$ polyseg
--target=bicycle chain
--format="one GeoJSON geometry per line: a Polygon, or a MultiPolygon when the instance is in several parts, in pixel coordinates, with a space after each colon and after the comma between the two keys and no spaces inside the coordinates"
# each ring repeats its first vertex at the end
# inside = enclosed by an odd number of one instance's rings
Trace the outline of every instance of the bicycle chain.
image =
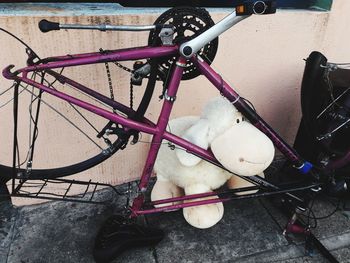
{"type": "MultiPolygon", "coordinates": [[[[105,66],[107,75],[108,82],[110,94],[110,98],[114,101],[114,97],[113,84],[112,82],[110,70],[108,62],[105,62],[105,66]]],[[[134,72],[135,71],[115,61],[111,63],[113,63],[114,64],[125,71],[130,73],[133,74],[134,72]]],[[[130,108],[133,109],[133,86],[131,82],[130,83],[130,108]]],[[[108,50],[104,50],[101,48],[100,47],[100,52],[101,54],[106,53],[108,53],[108,50]]],[[[113,112],[116,113],[116,109],[114,108],[113,107],[113,112]]]]}
{"type": "Polygon", "coordinates": [[[132,82],[130,80],[130,92],[129,96],[130,100],[129,105],[130,103],[130,108],[133,109],[133,105],[134,91],[132,82]]]}
{"type": "Polygon", "coordinates": [[[121,64],[115,61],[113,62],[111,62],[120,68],[130,73],[134,73],[134,70],[131,69],[126,67],[127,66],[124,66],[121,64]]]}

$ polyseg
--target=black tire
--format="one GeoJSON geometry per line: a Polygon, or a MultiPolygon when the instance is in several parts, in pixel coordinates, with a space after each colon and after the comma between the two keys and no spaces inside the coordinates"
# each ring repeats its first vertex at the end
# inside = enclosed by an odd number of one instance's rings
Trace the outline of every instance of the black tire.
{"type": "Polygon", "coordinates": [[[324,68],[319,66],[327,64],[327,58],[320,53],[313,51],[307,59],[302,82],[301,93],[301,97],[302,115],[306,125],[307,129],[313,137],[318,136],[318,126],[316,122],[316,117],[323,107],[324,102],[327,98],[328,94],[324,88],[323,82],[324,68]]]}
{"type": "MultiPolygon", "coordinates": [[[[21,143],[17,143],[18,146],[16,152],[16,169],[13,169],[12,161],[9,161],[13,155],[14,145],[7,147],[3,150],[7,151],[7,156],[4,155],[2,160],[7,164],[0,164],[0,176],[1,182],[5,183],[12,178],[20,178],[28,180],[51,179],[72,175],[84,171],[97,165],[106,160],[126,144],[130,135],[128,137],[125,133],[123,136],[114,136],[111,145],[95,150],[88,156],[81,155],[79,159],[72,161],[67,158],[66,162],[60,168],[42,164],[46,161],[43,161],[40,167],[35,166],[31,169],[23,168],[23,164],[27,163],[28,157],[33,159],[35,163],[35,152],[40,152],[37,148],[37,143],[33,146],[22,146],[26,149],[21,157],[18,157],[20,150],[22,147],[21,143]],[[19,160],[25,156],[25,160],[21,165],[19,160]],[[31,155],[30,151],[34,152],[31,155]]],[[[13,120],[14,130],[22,131],[23,130],[17,126],[20,126],[22,119],[18,119],[19,114],[17,108],[23,106],[25,111],[28,107],[23,105],[27,98],[20,94],[17,100],[13,99],[13,103],[6,105],[10,107],[12,105],[19,105],[13,108],[13,120]]],[[[37,112],[31,113],[29,115],[31,119],[28,121],[33,123],[28,128],[34,131],[29,132],[29,138],[34,138],[35,142],[40,133],[38,129],[33,129],[34,123],[38,123],[42,114],[37,112]]],[[[57,152],[69,151],[69,147],[79,147],[79,143],[74,146],[70,145],[66,148],[61,149],[57,152]]],[[[29,108],[33,107],[33,92],[27,97],[32,96],[29,102],[29,108]]],[[[39,97],[35,98],[38,101],[37,105],[42,104],[40,94],[39,92],[39,97]]],[[[50,129],[52,125],[42,125],[44,130],[50,129]]],[[[4,137],[9,138],[13,138],[13,134],[4,134],[4,137]]],[[[50,140],[54,140],[58,138],[50,138],[46,147],[50,147],[50,140]]],[[[36,107],[41,111],[42,111],[43,106],[36,107]]],[[[2,126],[11,126],[11,122],[2,126]]],[[[46,158],[41,152],[41,159],[46,158]]],[[[2,114],[9,113],[5,110],[2,114]]],[[[42,83],[44,78],[40,77],[42,83]]],[[[19,90],[21,86],[17,85],[19,90]]],[[[23,89],[22,92],[26,89],[22,86],[23,89]]],[[[21,142],[25,142],[22,138],[21,142]]],[[[38,127],[41,128],[39,123],[38,127]]],[[[7,132],[10,128],[6,129],[7,132]]]]}
{"type": "MultiPolygon", "coordinates": [[[[346,128],[341,129],[337,132],[333,133],[330,138],[319,139],[340,125],[344,121],[333,117],[335,115],[340,115],[350,117],[350,93],[345,95],[333,106],[326,110],[324,114],[320,115],[334,99],[344,92],[346,88],[350,85],[346,86],[347,81],[344,78],[345,74],[350,77],[350,71],[343,72],[341,77],[337,71],[329,73],[328,78],[326,78],[326,72],[327,58],[319,52],[313,51],[307,59],[302,83],[301,92],[302,120],[301,125],[306,135],[310,141],[308,147],[312,146],[314,152],[311,160],[314,161],[325,156],[330,159],[329,166],[336,162],[346,158],[350,151],[350,143],[348,139],[350,134],[350,130],[346,128]],[[330,87],[328,81],[332,82],[332,94],[331,96],[330,87]]],[[[342,161],[342,165],[333,166],[337,169],[348,169],[349,165],[342,161]]]]}
{"type": "MultiPolygon", "coordinates": [[[[118,137],[114,136],[113,140],[108,148],[91,157],[86,157],[88,159],[60,167],[45,169],[37,169],[33,168],[29,174],[26,169],[16,168],[15,175],[11,164],[0,164],[0,183],[4,184],[14,176],[18,178],[22,178],[29,180],[53,179],[67,176],[82,172],[95,166],[103,162],[109,158],[120,149],[124,148],[130,137],[130,136],[138,134],[134,131],[130,130],[118,137]]],[[[140,121],[144,115],[149,105],[154,90],[156,79],[156,71],[154,70],[148,80],[147,86],[137,110],[133,113],[124,113],[128,118],[140,121]]],[[[151,65],[156,65],[156,61],[150,60],[151,65]]],[[[12,155],[12,151],[7,153],[12,155]]]]}
{"type": "MultiPolygon", "coordinates": [[[[48,169],[33,169],[27,177],[25,169],[16,169],[16,176],[21,176],[19,177],[32,180],[49,179],[53,179],[67,176],[75,174],[84,171],[93,167],[101,163],[106,160],[119,150],[124,144],[124,140],[117,140],[114,144],[114,149],[108,154],[101,153],[84,161],[64,167],[60,167],[48,169]]],[[[3,182],[5,183],[11,179],[13,174],[13,168],[9,166],[1,165],[0,163],[0,176],[3,182]]]]}

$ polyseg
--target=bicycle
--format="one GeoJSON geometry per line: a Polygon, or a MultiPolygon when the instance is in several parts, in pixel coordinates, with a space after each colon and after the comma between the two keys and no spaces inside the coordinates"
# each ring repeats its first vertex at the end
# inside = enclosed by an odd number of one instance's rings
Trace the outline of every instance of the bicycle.
{"type": "MultiPolygon", "coordinates": [[[[3,70],[3,77],[14,81],[14,85],[0,95],[13,88],[13,116],[14,120],[12,164],[0,164],[1,183],[12,180],[12,195],[17,197],[21,187],[32,180],[45,180],[37,196],[48,181],[54,179],[58,182],[68,182],[71,186],[74,181],[55,179],[81,172],[101,163],[128,145],[129,141],[136,144],[140,139],[140,132],[153,135],[150,148],[138,186],[139,190],[130,207],[126,209],[127,216],[118,216],[110,219],[97,237],[96,260],[105,260],[113,258],[124,249],[126,245],[132,246],[142,242],[158,243],[163,235],[160,230],[141,228],[128,220],[142,215],[193,206],[247,198],[282,195],[291,201],[292,217],[286,229],[291,232],[306,232],[307,226],[299,227],[296,212],[308,210],[308,194],[334,186],[340,192],[346,188],[346,183],[335,175],[335,171],[347,170],[350,157],[349,147],[343,147],[344,134],[337,136],[339,128],[346,134],[348,100],[345,92],[338,91],[334,94],[325,91],[322,97],[317,100],[318,105],[310,104],[312,92],[304,88],[302,92],[303,122],[310,131],[315,145],[321,149],[322,156],[308,157],[311,162],[307,161],[281,138],[257,113],[252,105],[242,97],[217,73],[209,66],[215,57],[218,46],[218,36],[241,21],[254,14],[261,15],[276,13],[275,1],[249,1],[237,6],[235,11],[216,24],[211,19],[209,13],[202,8],[173,8],[162,14],[151,26],[127,26],[60,24],[43,20],[38,25],[42,32],[64,29],[85,29],[107,31],[150,31],[148,46],[117,50],[101,50],[99,52],[41,58],[27,45],[28,66],[13,71],[14,66],[10,65],[3,70]],[[180,81],[194,78],[199,75],[205,76],[222,96],[226,98],[257,128],[269,137],[296,172],[304,175],[302,184],[297,185],[293,184],[278,185],[259,176],[238,176],[256,186],[228,191],[193,195],[150,202],[145,199],[145,194],[148,189],[154,163],[163,140],[168,141],[171,147],[177,146],[227,171],[216,159],[211,152],[188,142],[166,130],[172,108],[176,101],[176,96],[180,81]],[[96,136],[105,145],[95,142],[87,133],[82,132],[98,148],[98,153],[83,161],[56,168],[36,168],[34,160],[37,139],[41,105],[46,103],[42,96],[47,93],[66,102],[95,130],[96,136]],[[109,67],[107,63],[114,63],[119,67],[131,73],[131,99],[134,85],[140,85],[144,78],[148,80],[143,96],[137,109],[133,109],[133,99],[128,107],[114,99],[109,67]],[[99,64],[105,64],[109,82],[110,98],[64,75],[63,70],[68,67],[99,64]],[[20,152],[18,136],[18,113],[19,99],[21,92],[28,92],[31,97],[30,103],[29,142],[24,161],[19,158],[20,152]],[[164,83],[161,97],[164,101],[157,123],[152,122],[144,116],[151,101],[155,86],[157,81],[164,83]],[[80,108],[106,119],[108,123],[102,128],[97,128],[77,109],[80,108]],[[108,244],[117,240],[109,240],[110,231],[120,231],[129,233],[133,238],[115,238],[122,243],[111,248],[108,244]],[[56,88],[56,84],[72,87],[80,93],[88,95],[89,101],[78,98],[56,88]],[[119,63],[128,60],[136,61],[132,70],[127,68],[119,63]],[[236,196],[235,193],[242,193],[257,189],[259,193],[236,196]],[[152,207],[161,204],[168,204],[177,201],[187,201],[181,204],[152,207]],[[202,197],[212,197],[217,195],[220,197],[199,201],[193,200],[202,197]],[[185,34],[186,30],[192,32],[190,36],[185,34]],[[320,108],[325,118],[319,116],[320,108]],[[15,180],[19,180],[19,184],[15,187],[15,180]],[[36,101],[36,110],[32,110],[36,101]],[[98,107],[91,102],[98,102],[98,107]],[[33,92],[35,87],[39,93],[33,92]]],[[[327,60],[318,53],[313,53],[307,63],[313,71],[313,76],[309,78],[304,77],[303,87],[316,87],[315,82],[319,81],[325,73],[334,69],[334,64],[327,64],[327,60]]],[[[79,126],[69,121],[77,129],[81,131],[79,126]]]]}

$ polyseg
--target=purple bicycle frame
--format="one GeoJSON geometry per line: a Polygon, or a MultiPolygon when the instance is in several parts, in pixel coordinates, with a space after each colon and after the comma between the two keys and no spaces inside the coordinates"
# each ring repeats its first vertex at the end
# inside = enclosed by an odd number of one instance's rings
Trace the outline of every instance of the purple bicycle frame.
{"type": "MultiPolygon", "coordinates": [[[[103,54],[97,52],[48,58],[44,59],[45,63],[30,66],[11,72],[13,65],[7,67],[2,71],[5,78],[28,84],[61,99],[121,125],[126,128],[135,130],[153,135],[151,145],[142,174],[139,186],[141,193],[134,201],[131,208],[132,216],[163,211],[167,211],[179,208],[227,201],[233,198],[218,198],[215,192],[162,200],[151,203],[151,205],[172,203],[178,201],[193,201],[176,205],[172,204],[157,208],[143,209],[144,201],[144,193],[147,188],[162,140],[166,140],[179,146],[209,162],[224,169],[211,152],[201,148],[177,136],[166,131],[166,128],[182,76],[187,59],[179,55],[178,46],[173,46],[151,47],[142,47],[110,51],[103,54]],[[34,81],[27,77],[28,73],[35,71],[44,72],[53,76],[63,82],[67,83],[126,114],[135,113],[132,109],[103,95],[52,70],[58,68],[117,61],[135,60],[152,58],[171,57],[178,57],[166,92],[168,97],[164,101],[158,120],[156,124],[145,118],[140,121],[134,121],[116,113],[111,112],[34,81]],[[194,200],[202,197],[214,197],[208,200],[194,200]]],[[[268,136],[274,144],[286,157],[289,161],[297,167],[303,167],[306,162],[286,143],[268,125],[208,64],[198,56],[193,56],[191,60],[202,74],[216,87],[221,94],[234,104],[238,110],[250,120],[252,124],[268,136]]],[[[256,185],[267,187],[278,192],[280,189],[258,176],[238,176],[256,185]]],[[[242,191],[252,190],[250,187],[242,191]]],[[[281,191],[290,195],[287,191],[281,191]]],[[[246,195],[250,197],[255,195],[246,195]]]]}

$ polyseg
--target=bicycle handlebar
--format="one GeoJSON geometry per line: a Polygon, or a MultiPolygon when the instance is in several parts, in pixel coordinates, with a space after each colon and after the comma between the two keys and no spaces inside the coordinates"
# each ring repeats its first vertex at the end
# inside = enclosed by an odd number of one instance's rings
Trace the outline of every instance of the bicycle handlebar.
{"type": "Polygon", "coordinates": [[[44,19],[40,21],[38,25],[40,30],[45,33],[53,30],[60,30],[60,25],[59,23],[51,22],[45,19],[44,19]]]}

